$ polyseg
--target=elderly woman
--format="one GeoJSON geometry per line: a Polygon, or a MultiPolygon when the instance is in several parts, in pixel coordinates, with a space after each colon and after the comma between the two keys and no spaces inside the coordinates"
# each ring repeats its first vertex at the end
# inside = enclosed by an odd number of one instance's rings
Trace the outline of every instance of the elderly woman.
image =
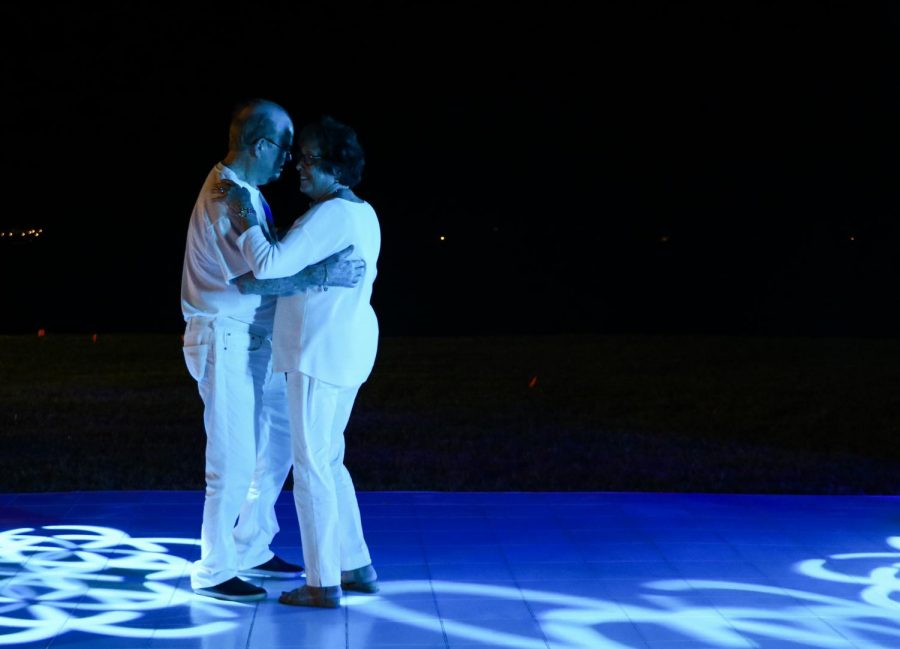
{"type": "Polygon", "coordinates": [[[282,278],[349,246],[367,263],[364,278],[353,288],[329,291],[325,286],[278,299],[273,334],[273,370],[286,373],[294,469],[294,498],[299,520],[307,577],[305,586],[281,594],[280,603],[331,608],[339,606],[343,590],[377,592],[377,578],[364,537],[354,486],[344,463],[344,433],[359,386],[368,378],[375,360],[379,327],[370,301],[380,246],[380,226],[374,209],[351,190],[360,180],[365,158],[353,129],[327,116],[300,131],[297,169],[300,175],[300,190],[313,201],[309,210],[299,217],[280,241],[272,243],[265,237],[245,189],[231,185],[227,194],[229,209],[245,220],[246,230],[238,241],[253,273],[259,279],[282,278]]]}

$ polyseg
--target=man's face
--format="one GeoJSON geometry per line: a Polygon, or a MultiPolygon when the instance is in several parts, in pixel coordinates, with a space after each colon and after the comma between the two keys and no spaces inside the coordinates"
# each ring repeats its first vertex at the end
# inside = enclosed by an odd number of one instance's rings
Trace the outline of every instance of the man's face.
{"type": "Polygon", "coordinates": [[[267,137],[261,138],[258,161],[260,168],[260,176],[264,179],[259,184],[266,184],[277,180],[283,171],[285,165],[291,158],[291,149],[293,142],[293,126],[290,120],[286,115],[282,115],[279,119],[275,119],[276,131],[267,137]]]}

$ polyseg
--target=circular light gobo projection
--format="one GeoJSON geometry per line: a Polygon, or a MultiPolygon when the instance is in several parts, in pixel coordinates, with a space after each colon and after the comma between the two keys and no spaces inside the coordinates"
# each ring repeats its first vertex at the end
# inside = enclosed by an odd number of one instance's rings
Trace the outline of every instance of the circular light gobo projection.
{"type": "Polygon", "coordinates": [[[236,628],[235,613],[224,604],[197,601],[193,593],[175,585],[189,569],[191,562],[173,552],[172,546],[198,546],[198,540],[175,538],[135,538],[120,530],[105,527],[69,525],[14,529],[0,533],[0,645],[11,645],[54,637],[65,630],[132,638],[189,638],[224,632],[236,628]],[[200,606],[218,620],[184,627],[163,629],[130,625],[150,612],[186,605],[200,606]]]}
{"type": "MultiPolygon", "coordinates": [[[[548,642],[566,649],[630,649],[634,646],[615,632],[624,625],[642,630],[664,628],[669,635],[706,646],[745,646],[748,639],[770,639],[822,647],[837,646],[838,636],[816,622],[823,617],[845,638],[863,647],[889,649],[900,645],[900,631],[895,621],[900,602],[900,552],[856,552],[800,561],[787,568],[810,581],[805,589],[713,579],[650,580],[635,584],[634,593],[615,601],[507,586],[445,581],[385,581],[378,597],[347,595],[344,601],[361,614],[499,648],[540,649],[548,642]],[[451,598],[455,596],[476,601],[487,610],[496,600],[514,600],[526,603],[541,631],[529,634],[529,627],[516,630],[491,618],[460,621],[403,607],[403,596],[417,594],[451,598]],[[847,585],[859,587],[859,597],[847,597],[847,585]]],[[[0,533],[0,646],[42,640],[72,631],[127,638],[182,638],[209,636],[238,628],[237,605],[199,598],[177,585],[191,567],[185,555],[196,555],[197,540],[177,538],[137,538],[112,528],[92,526],[49,526],[42,528],[21,528],[0,533]],[[169,628],[140,627],[141,618],[158,611],[186,605],[202,619],[188,626],[169,628]]],[[[900,547],[900,536],[887,540],[893,549],[900,547]]]]}

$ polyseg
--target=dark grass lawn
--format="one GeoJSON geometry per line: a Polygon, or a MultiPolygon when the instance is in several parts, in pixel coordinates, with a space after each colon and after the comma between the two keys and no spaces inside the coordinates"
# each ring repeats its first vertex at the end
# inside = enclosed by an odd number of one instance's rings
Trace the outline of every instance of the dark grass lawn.
{"type": "MultiPolygon", "coordinates": [[[[900,492],[900,339],[649,336],[533,336],[465,338],[383,338],[373,375],[361,391],[348,431],[347,462],[359,490],[673,491],[766,493],[883,494],[900,492]]],[[[202,489],[204,438],[200,398],[182,363],[179,335],[100,335],[95,344],[87,335],[0,336],[0,492],[118,489],[202,489]]]]}

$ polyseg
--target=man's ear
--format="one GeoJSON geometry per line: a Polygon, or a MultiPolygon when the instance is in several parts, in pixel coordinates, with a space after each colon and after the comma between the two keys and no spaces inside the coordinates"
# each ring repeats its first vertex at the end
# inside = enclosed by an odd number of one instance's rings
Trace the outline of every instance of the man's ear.
{"type": "Polygon", "coordinates": [[[260,157],[263,145],[263,139],[261,138],[256,140],[251,148],[250,152],[253,157],[256,158],[260,157]]]}

